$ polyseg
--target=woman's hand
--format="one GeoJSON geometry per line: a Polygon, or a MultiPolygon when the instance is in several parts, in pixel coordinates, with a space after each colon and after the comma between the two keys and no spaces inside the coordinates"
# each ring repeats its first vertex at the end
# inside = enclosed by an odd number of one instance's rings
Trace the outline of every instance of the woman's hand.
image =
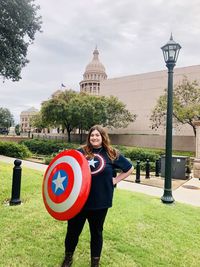
{"type": "Polygon", "coordinates": [[[113,178],[113,185],[115,185],[122,180],[123,180],[129,176],[131,174],[132,174],[134,167],[132,166],[127,172],[123,172],[118,175],[116,176],[118,177],[113,178]]]}
{"type": "Polygon", "coordinates": [[[116,178],[113,178],[113,185],[116,185],[117,183],[116,178]]]}

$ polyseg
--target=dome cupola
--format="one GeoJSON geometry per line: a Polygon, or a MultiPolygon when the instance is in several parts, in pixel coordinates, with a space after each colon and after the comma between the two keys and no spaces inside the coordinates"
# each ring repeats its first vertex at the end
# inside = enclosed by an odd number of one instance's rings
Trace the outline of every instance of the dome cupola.
{"type": "Polygon", "coordinates": [[[87,65],[85,71],[83,75],[83,81],[80,82],[80,90],[92,94],[99,94],[100,88],[100,81],[107,79],[107,74],[106,74],[104,65],[99,61],[99,52],[97,48],[98,47],[96,47],[93,53],[93,58],[91,62],[87,65]]]}
{"type": "Polygon", "coordinates": [[[101,74],[105,74],[103,75],[107,76],[105,72],[105,68],[104,66],[99,60],[98,55],[99,57],[99,53],[96,47],[93,53],[93,58],[91,62],[87,65],[85,71],[84,76],[92,73],[101,74]]]}

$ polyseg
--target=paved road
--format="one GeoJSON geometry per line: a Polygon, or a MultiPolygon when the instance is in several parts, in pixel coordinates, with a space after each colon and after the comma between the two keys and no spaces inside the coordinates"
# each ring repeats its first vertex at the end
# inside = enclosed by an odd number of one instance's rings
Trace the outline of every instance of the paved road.
{"type": "MultiPolygon", "coordinates": [[[[173,196],[175,199],[175,201],[184,203],[189,204],[200,207],[200,183],[199,179],[195,178],[191,178],[191,179],[173,191],[173,196]]],[[[163,195],[163,190],[164,189],[153,186],[139,184],[131,182],[123,181],[121,181],[117,186],[118,188],[136,192],[138,192],[153,196],[160,197],[163,195]]],[[[47,165],[32,162],[24,160],[22,162],[22,167],[25,166],[29,168],[39,170],[43,172],[45,172],[47,165]]],[[[0,155],[0,162],[4,162],[13,164],[15,158],[12,158],[0,155]]]]}

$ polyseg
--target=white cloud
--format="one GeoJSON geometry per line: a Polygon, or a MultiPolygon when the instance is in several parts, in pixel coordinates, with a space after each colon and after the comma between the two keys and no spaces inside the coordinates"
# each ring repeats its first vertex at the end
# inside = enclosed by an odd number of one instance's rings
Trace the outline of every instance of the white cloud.
{"type": "Polygon", "coordinates": [[[177,66],[186,66],[199,64],[200,53],[199,49],[200,45],[200,9],[199,0],[187,1],[189,0],[153,0],[149,1],[143,0],[138,1],[134,0],[112,0],[108,1],[104,0],[75,0],[71,1],[61,0],[57,1],[53,0],[39,0],[35,1],[41,6],[40,12],[42,16],[43,23],[42,27],[43,33],[37,33],[34,44],[29,47],[28,59],[30,59],[30,63],[23,69],[22,76],[22,80],[14,83],[9,81],[1,84],[1,91],[0,106],[8,107],[15,116],[17,122],[21,111],[32,106],[39,108],[42,101],[45,100],[64,83],[69,88],[77,90],[86,66],[92,58],[93,49],[97,44],[100,54],[100,60],[105,66],[108,77],[114,77],[145,72],[149,72],[164,69],[165,65],[162,56],[161,46],[165,44],[169,39],[171,32],[173,32],[174,40],[180,43],[182,47],[178,61],[177,66]]]}

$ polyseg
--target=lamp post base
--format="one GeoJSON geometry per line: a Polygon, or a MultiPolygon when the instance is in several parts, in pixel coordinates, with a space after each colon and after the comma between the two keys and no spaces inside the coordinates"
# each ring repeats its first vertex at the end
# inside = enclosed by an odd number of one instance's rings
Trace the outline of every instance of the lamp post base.
{"type": "Polygon", "coordinates": [[[11,206],[16,205],[20,205],[21,204],[21,200],[19,199],[11,199],[9,203],[10,205],[11,206]]]}
{"type": "Polygon", "coordinates": [[[171,192],[164,192],[164,194],[161,198],[162,202],[166,204],[170,204],[174,202],[175,200],[172,195],[171,192]]]}

